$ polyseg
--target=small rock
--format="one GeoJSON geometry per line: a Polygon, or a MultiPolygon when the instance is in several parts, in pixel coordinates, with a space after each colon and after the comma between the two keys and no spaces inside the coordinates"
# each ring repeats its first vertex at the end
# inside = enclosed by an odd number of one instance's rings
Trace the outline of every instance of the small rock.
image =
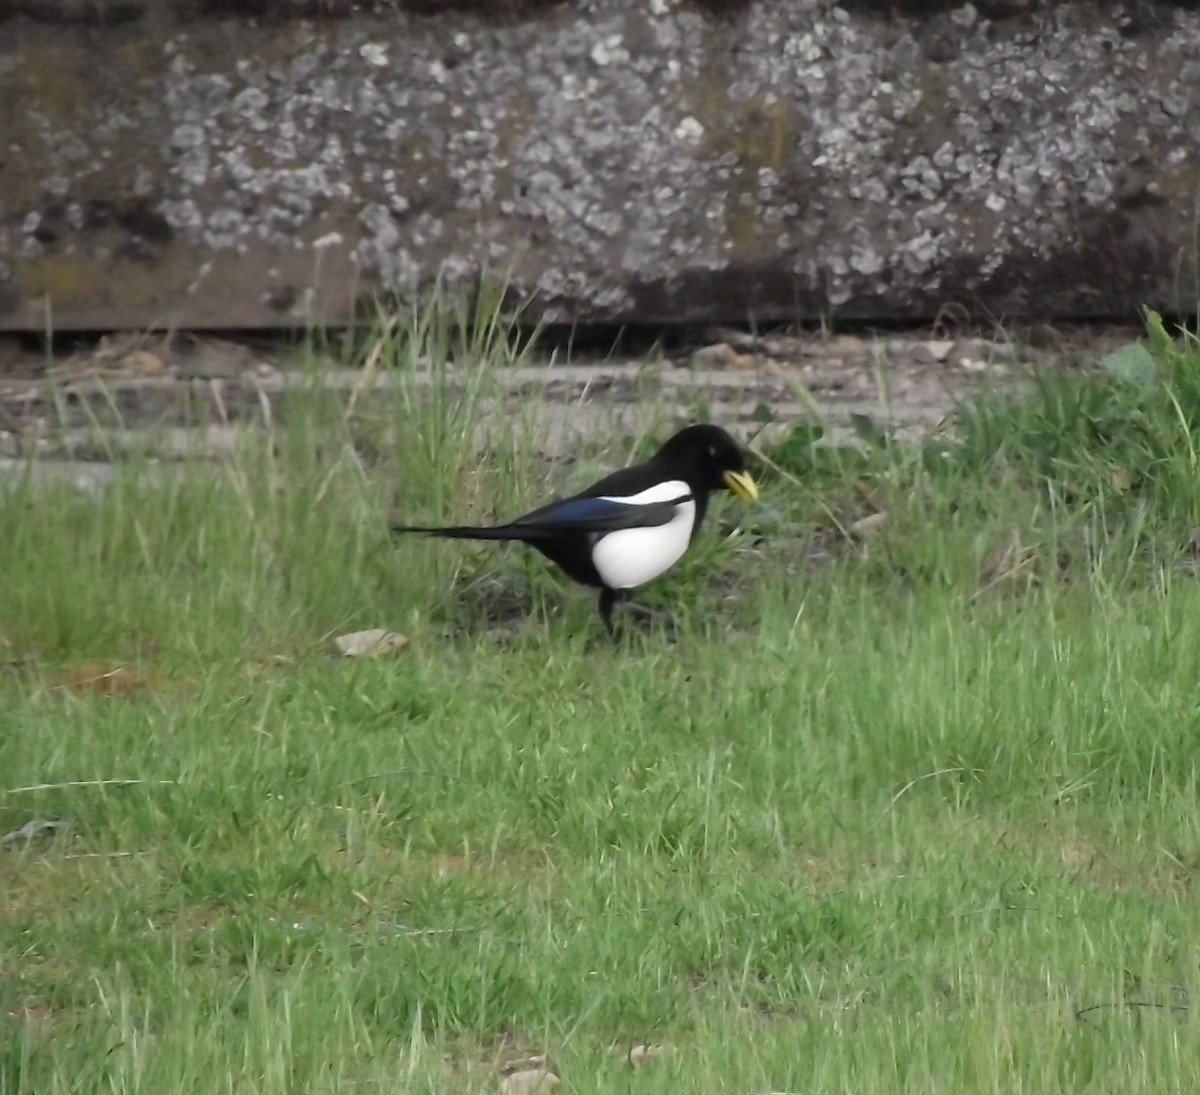
{"type": "Polygon", "coordinates": [[[395,653],[407,646],[410,640],[406,635],[380,628],[350,633],[336,637],[334,641],[340,653],[348,657],[380,657],[395,653]]]}
{"type": "Polygon", "coordinates": [[[252,365],[252,356],[248,347],[224,339],[193,336],[179,357],[176,368],[179,378],[205,380],[234,379],[252,365]]]}
{"type": "Polygon", "coordinates": [[[849,335],[836,335],[827,340],[826,347],[831,355],[852,359],[865,359],[869,356],[866,342],[861,337],[849,335]]]}
{"type": "Polygon", "coordinates": [[[549,1092],[560,1083],[559,1078],[552,1072],[544,1068],[533,1068],[513,1072],[502,1078],[500,1085],[501,1091],[508,1095],[517,1095],[528,1092],[549,1092]]]}
{"type": "Polygon", "coordinates": [[[715,370],[735,368],[739,354],[728,343],[722,342],[700,348],[693,353],[689,361],[689,367],[694,369],[715,370]]]}
{"type": "Polygon", "coordinates": [[[850,524],[847,529],[850,534],[860,539],[864,539],[883,525],[888,519],[888,511],[881,511],[864,517],[850,524]]]}
{"type": "Polygon", "coordinates": [[[892,361],[920,365],[936,364],[936,359],[924,342],[916,342],[906,343],[903,351],[898,350],[900,343],[893,341],[888,343],[887,357],[892,361]]]}
{"type": "Polygon", "coordinates": [[[69,832],[72,823],[68,820],[62,819],[47,819],[35,818],[0,837],[0,847],[9,847],[19,844],[27,843],[39,837],[58,835],[65,832],[69,832]]]}
{"type": "Polygon", "coordinates": [[[785,335],[770,335],[757,340],[757,344],[749,348],[755,349],[772,357],[792,361],[800,359],[803,355],[803,345],[799,339],[793,336],[785,335]]]}
{"type": "Polygon", "coordinates": [[[127,374],[134,377],[151,377],[158,376],[165,372],[166,364],[162,356],[149,350],[139,349],[131,352],[122,359],[122,364],[127,374]]]}
{"type": "MultiPolygon", "coordinates": [[[[547,1055],[543,1053],[531,1053],[520,1058],[507,1061],[502,1064],[500,1070],[503,1075],[507,1076],[514,1072],[538,1069],[545,1069],[547,1065],[547,1055]]],[[[456,856],[449,859],[459,868],[465,866],[465,862],[459,862],[456,856]]],[[[444,861],[441,867],[446,868],[444,861]]],[[[445,873],[444,868],[441,873],[445,873]]]]}
{"type": "Polygon", "coordinates": [[[1111,484],[1116,490],[1124,492],[1133,489],[1133,474],[1128,468],[1115,466],[1109,469],[1109,478],[1111,484]]]}
{"type": "Polygon", "coordinates": [[[759,343],[759,337],[752,332],[724,326],[713,326],[705,329],[700,336],[709,344],[726,343],[738,351],[750,352],[756,349],[759,343]]]}
{"type": "Polygon", "coordinates": [[[103,335],[97,342],[91,354],[93,364],[110,364],[120,361],[144,346],[143,336],[137,333],[123,332],[103,335]]]}
{"type": "Polygon", "coordinates": [[[666,1056],[671,1052],[671,1047],[662,1043],[654,1044],[644,1043],[632,1047],[627,1056],[628,1062],[635,1067],[666,1056]]]}
{"type": "Polygon", "coordinates": [[[955,346],[954,342],[950,340],[932,340],[924,343],[924,347],[933,360],[940,363],[947,360],[955,346]]]}
{"type": "Polygon", "coordinates": [[[971,3],[966,3],[959,9],[951,12],[950,17],[951,22],[958,26],[965,28],[971,28],[976,22],[978,17],[978,13],[975,7],[971,3]]]}
{"type": "Polygon", "coordinates": [[[1011,363],[1017,359],[1017,345],[1011,341],[999,341],[982,338],[967,338],[958,340],[955,352],[957,356],[979,359],[990,362],[1002,362],[1011,363]]]}

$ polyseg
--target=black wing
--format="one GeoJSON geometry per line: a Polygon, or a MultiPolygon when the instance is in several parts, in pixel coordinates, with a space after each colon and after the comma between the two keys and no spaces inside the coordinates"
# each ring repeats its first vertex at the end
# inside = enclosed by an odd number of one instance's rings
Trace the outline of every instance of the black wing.
{"type": "Polygon", "coordinates": [[[552,502],[516,519],[507,528],[550,536],[569,532],[590,533],[602,533],[632,528],[662,526],[676,517],[678,505],[692,499],[691,493],[683,492],[678,498],[643,504],[630,503],[611,498],[577,496],[552,502]]]}
{"type": "Polygon", "coordinates": [[[599,534],[630,528],[661,526],[674,519],[678,505],[692,499],[691,493],[681,493],[679,497],[661,502],[638,504],[607,498],[578,496],[553,501],[506,524],[494,526],[391,526],[394,533],[424,533],[452,538],[490,540],[526,540],[549,539],[568,533],[599,534]]]}

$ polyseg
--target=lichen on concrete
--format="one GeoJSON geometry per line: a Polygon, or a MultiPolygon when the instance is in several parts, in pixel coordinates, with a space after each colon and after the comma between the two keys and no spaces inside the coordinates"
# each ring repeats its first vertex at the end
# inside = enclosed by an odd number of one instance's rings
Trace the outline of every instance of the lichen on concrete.
{"type": "MultiPolygon", "coordinates": [[[[1130,33],[1120,6],[1060,3],[1024,16],[995,19],[968,3],[909,20],[817,1],[745,4],[726,17],[689,3],[588,0],[515,20],[454,13],[432,18],[399,12],[323,23],[182,20],[151,50],[152,26],[114,29],[134,71],[80,97],[92,70],[67,31],[34,28],[0,68],[0,94],[23,92],[13,135],[25,159],[0,165],[0,301],[17,301],[0,324],[28,324],[53,286],[28,274],[32,260],[79,258],[80,269],[108,268],[109,280],[150,274],[173,248],[221,274],[161,285],[163,309],[176,322],[218,314],[239,325],[347,318],[356,298],[380,291],[411,295],[438,278],[451,283],[501,269],[550,321],[796,318],[797,312],[883,318],[928,314],[946,299],[964,300],[997,315],[1037,311],[1042,301],[1083,314],[1195,300],[1195,259],[1183,224],[1200,186],[1200,12],[1167,3],[1154,35],[1130,33]],[[135,221],[129,248],[79,211],[134,195],[148,201],[167,232],[148,236],[135,221]]],[[[90,313],[86,293],[70,296],[80,325],[97,326],[97,309],[115,307],[107,286],[98,286],[90,313]]]]}

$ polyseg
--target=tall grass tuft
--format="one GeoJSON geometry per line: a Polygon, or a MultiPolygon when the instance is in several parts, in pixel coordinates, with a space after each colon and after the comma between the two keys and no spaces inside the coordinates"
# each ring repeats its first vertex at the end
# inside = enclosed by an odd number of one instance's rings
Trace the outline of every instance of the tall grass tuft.
{"type": "Polygon", "coordinates": [[[170,651],[182,657],[240,656],[271,643],[266,637],[292,631],[301,645],[340,628],[402,622],[440,604],[455,575],[442,569],[437,552],[411,550],[399,557],[387,529],[390,518],[434,522],[455,509],[486,517],[489,509],[515,501],[524,473],[535,483],[545,473],[519,417],[496,415],[495,372],[521,360],[522,346],[505,321],[502,292],[484,287],[467,306],[434,295],[402,316],[381,311],[373,325],[341,348],[341,363],[364,371],[365,384],[349,393],[327,386],[321,371],[328,364],[315,342],[297,366],[305,382],[294,384],[276,404],[263,400],[261,418],[241,433],[235,456],[224,463],[168,466],[134,456],[117,464],[99,503],[61,481],[47,486],[32,474],[0,487],[0,525],[6,571],[22,579],[0,585],[0,617],[8,641],[45,659],[170,651]]]}

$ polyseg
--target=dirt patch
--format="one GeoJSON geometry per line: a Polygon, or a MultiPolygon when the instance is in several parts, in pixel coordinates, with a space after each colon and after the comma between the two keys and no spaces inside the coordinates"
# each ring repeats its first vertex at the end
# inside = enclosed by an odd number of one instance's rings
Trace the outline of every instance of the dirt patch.
{"type": "MultiPolygon", "coordinates": [[[[504,370],[495,379],[495,394],[485,408],[480,427],[510,430],[514,415],[526,416],[549,457],[563,455],[587,437],[651,427],[664,421],[707,418],[747,433],[767,422],[823,421],[832,440],[851,432],[861,417],[900,440],[920,437],[939,427],[963,401],[989,389],[1011,387],[1032,371],[1076,366],[1137,337],[1135,329],[1089,330],[1022,341],[949,334],[865,336],[785,333],[758,337],[742,331],[716,329],[698,344],[671,352],[619,359],[563,361],[558,353],[504,370]]],[[[239,431],[286,416],[290,400],[312,389],[313,373],[288,367],[295,350],[283,343],[180,336],[123,335],[104,339],[70,353],[49,356],[10,340],[0,346],[0,477],[19,473],[72,481],[86,489],[104,484],[113,463],[134,453],[167,466],[198,457],[219,462],[235,453],[239,431]]],[[[363,373],[331,362],[316,375],[316,382],[347,400],[363,373]]],[[[371,383],[383,390],[397,383],[396,375],[382,370],[371,383]]],[[[418,373],[417,384],[432,385],[432,375],[418,373]]]]}

